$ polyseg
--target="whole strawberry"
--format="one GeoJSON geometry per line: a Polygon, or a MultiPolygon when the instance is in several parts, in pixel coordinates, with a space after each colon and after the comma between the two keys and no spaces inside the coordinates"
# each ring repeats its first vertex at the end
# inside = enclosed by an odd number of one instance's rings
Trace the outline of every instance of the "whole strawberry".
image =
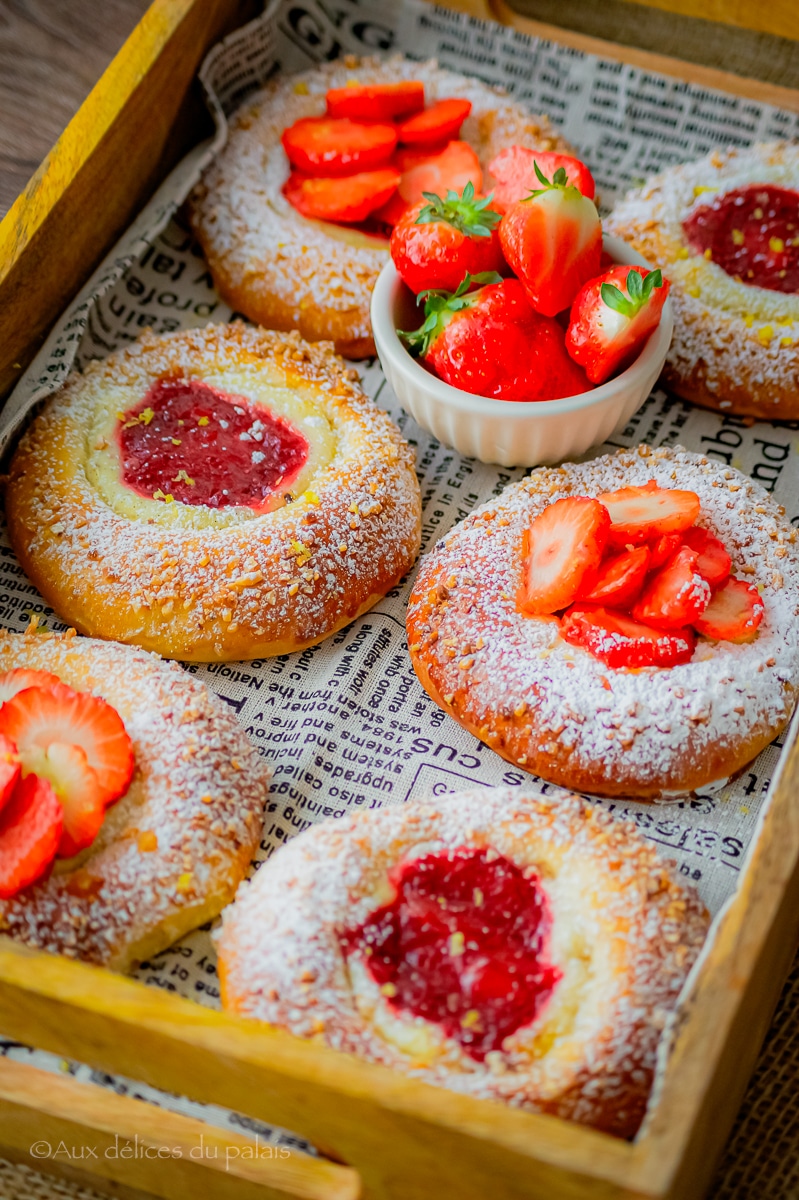
{"type": "Polygon", "coordinates": [[[425,202],[415,206],[395,225],[390,242],[390,252],[398,273],[415,294],[431,288],[454,292],[467,273],[474,275],[499,270],[503,263],[502,252],[496,230],[501,216],[489,207],[491,198],[476,198],[473,183],[467,182],[461,194],[450,189],[444,199],[434,193],[424,192],[425,202]]]}
{"type": "Polygon", "coordinates": [[[618,266],[586,284],[574,299],[566,339],[567,349],[572,358],[582,366],[593,383],[602,383],[630,363],[639,353],[658,324],[669,289],[669,282],[663,280],[660,270],[651,271],[639,266],[618,266]]]}
{"type": "Polygon", "coordinates": [[[568,181],[566,170],[559,166],[550,182],[535,161],[533,170],[542,186],[524,199],[512,204],[502,218],[499,229],[499,237],[506,260],[523,285],[532,307],[547,316],[553,316],[569,307],[583,284],[599,273],[602,248],[601,224],[595,204],[568,181]]]}
{"type": "Polygon", "coordinates": [[[421,355],[443,381],[472,394],[510,401],[550,400],[587,391],[590,387],[583,371],[571,360],[565,349],[565,334],[558,323],[533,311],[519,282],[485,274],[476,277],[466,276],[454,293],[432,290],[424,294],[426,320],[418,331],[400,334],[411,350],[421,355]],[[486,285],[469,293],[473,283],[486,285]]]}

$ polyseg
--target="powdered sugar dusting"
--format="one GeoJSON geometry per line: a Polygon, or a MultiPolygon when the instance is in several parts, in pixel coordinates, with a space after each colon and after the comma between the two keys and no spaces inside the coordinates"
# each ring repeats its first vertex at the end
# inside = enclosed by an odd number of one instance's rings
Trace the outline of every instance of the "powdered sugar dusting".
{"type": "Polygon", "coordinates": [[[628,1136],[634,1133],[646,1103],[661,1029],[706,933],[708,917],[695,891],[683,888],[652,846],[635,829],[574,796],[541,797],[506,787],[450,795],[378,812],[363,812],[313,828],[280,849],[241,890],[224,917],[218,945],[225,1003],[236,1011],[264,1020],[458,1091],[566,1117],[628,1136]],[[544,1011],[479,1064],[431,1023],[391,1008],[374,987],[360,958],[345,958],[339,934],[358,925],[393,894],[387,873],[400,861],[461,847],[489,848],[540,876],[552,916],[550,958],[564,973],[544,1011]]]}
{"type": "Polygon", "coordinates": [[[97,840],[76,859],[57,863],[51,876],[13,899],[0,902],[0,930],[29,946],[125,970],[218,913],[240,882],[259,843],[269,773],[228,708],[192,676],[144,651],[73,636],[30,632],[23,636],[2,631],[0,635],[0,673],[19,666],[53,672],[73,688],[100,696],[118,711],[133,742],[136,772],[125,796],[108,810],[97,840]]]}
{"type": "Polygon", "coordinates": [[[694,162],[672,167],[623,197],[606,221],[606,231],[629,241],[656,266],[662,267],[671,281],[674,312],[674,337],[667,361],[671,384],[681,393],[737,411],[754,412],[771,418],[797,416],[796,381],[799,370],[799,295],[772,291],[738,282],[712,261],[690,251],[681,225],[694,209],[724,193],[756,182],[799,189],[799,143],[776,142],[759,144],[745,150],[716,151],[694,162]]]}
{"type": "Polygon", "coordinates": [[[450,713],[503,755],[553,781],[601,794],[651,797],[690,789],[730,775],[778,733],[790,717],[799,680],[799,554],[795,532],[768,494],[738,471],[685,450],[642,447],[586,462],[538,470],[468,516],[423,561],[408,609],[409,645],[416,670],[450,713]],[[690,662],[672,667],[614,672],[585,650],[565,643],[554,618],[528,618],[516,610],[515,598],[521,579],[522,535],[529,522],[551,502],[568,495],[595,495],[629,485],[642,485],[653,479],[661,486],[695,490],[701,501],[700,523],[721,539],[732,556],[732,572],[760,589],[766,613],[755,641],[744,645],[700,640],[690,662]]]}
{"type": "Polygon", "coordinates": [[[279,335],[236,323],[160,336],[149,335],[71,378],[25,435],[11,466],[7,503],[11,540],[29,575],[59,614],[85,632],[145,646],[176,657],[205,661],[284,653],[322,638],[388,590],[411,566],[418,551],[420,498],[411,451],[388,416],[374,406],[328,344],[306,345],[297,334],[279,335]],[[201,379],[227,372],[224,378],[255,371],[277,389],[302,390],[321,423],[330,446],[329,461],[320,463],[300,497],[262,516],[245,507],[219,509],[142,499],[119,483],[119,451],[106,426],[115,421],[116,389],[126,386],[143,396],[155,380],[169,375],[201,379]]]}

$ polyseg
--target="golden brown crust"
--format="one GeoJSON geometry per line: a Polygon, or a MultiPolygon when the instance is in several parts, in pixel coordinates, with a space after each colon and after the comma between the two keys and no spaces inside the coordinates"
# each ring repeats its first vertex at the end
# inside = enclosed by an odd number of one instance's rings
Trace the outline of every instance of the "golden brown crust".
{"type": "Polygon", "coordinates": [[[420,540],[420,498],[411,451],[389,418],[372,404],[328,344],[305,345],[296,334],[280,335],[237,323],[161,336],[147,334],[131,347],[71,377],[24,436],[11,464],[6,503],[11,541],[26,572],[58,614],[84,633],[139,645],[185,661],[238,660],[287,653],[314,644],[370,607],[406,573],[415,560],[420,540]],[[288,395],[321,448],[294,501],[261,516],[242,508],[216,509],[140,498],[118,481],[117,414],[140,400],[155,381],[166,375],[215,381],[268,405],[288,395]]]}
{"type": "Polygon", "coordinates": [[[664,371],[664,383],[679,395],[705,407],[769,419],[796,419],[799,415],[796,381],[799,376],[799,295],[772,291],[734,280],[716,264],[691,251],[681,224],[691,211],[721,193],[756,183],[772,182],[795,190],[799,185],[799,145],[779,141],[743,150],[716,151],[695,162],[672,167],[624,196],[606,221],[606,230],[626,240],[670,278],[674,315],[674,336],[664,371]]]}
{"type": "Polygon", "coordinates": [[[409,603],[407,625],[410,656],[424,688],[443,709],[503,757],[554,783],[599,795],[652,799],[689,792],[726,780],[754,758],[789,722],[799,684],[799,561],[796,534],[768,494],[737,471],[683,450],[643,446],[579,464],[540,469],[479,509],[449,533],[423,561],[409,603]],[[530,618],[517,611],[515,598],[521,580],[523,532],[546,505],[564,495],[597,495],[654,478],[661,486],[692,489],[701,497],[701,521],[722,539],[732,557],[734,571],[760,588],[766,613],[756,640],[745,645],[700,640],[690,662],[669,669],[615,670],[560,638],[557,618],[530,618]]]}
{"type": "Polygon", "coordinates": [[[283,846],[241,891],[225,913],[218,945],[223,1004],[229,1010],[272,1023],[456,1091],[570,1119],[622,1136],[634,1136],[646,1107],[660,1035],[706,934],[709,919],[695,890],[681,886],[675,871],[633,826],[572,795],[540,796],[507,787],[449,795],[322,823],[283,846]],[[393,1007],[373,979],[358,951],[345,954],[340,934],[355,928],[393,895],[389,874],[401,861],[462,847],[492,850],[538,876],[552,921],[546,957],[563,973],[542,1011],[478,1063],[433,1023],[393,1007]]]}
{"type": "Polygon", "coordinates": [[[94,845],[73,860],[57,862],[53,874],[9,901],[0,901],[0,931],[29,946],[125,971],[170,945],[192,929],[216,916],[232,897],[249,866],[260,839],[269,772],[225,705],[185,671],[144,651],[67,635],[55,636],[33,630],[24,636],[0,631],[0,673],[18,667],[53,672],[72,688],[101,696],[118,711],[133,742],[136,769],[128,792],[109,809],[94,845]]]}
{"type": "Polygon", "coordinates": [[[284,129],[298,119],[325,113],[324,93],[355,78],[364,83],[422,78],[429,101],[445,96],[460,95],[472,101],[473,110],[463,127],[462,137],[474,147],[486,177],[488,164],[503,147],[516,143],[536,149],[570,151],[568,144],[552,129],[546,117],[529,115],[500,91],[474,79],[440,69],[435,62],[416,63],[398,56],[385,60],[348,58],[319,66],[303,74],[280,78],[249,99],[231,120],[228,142],[193,193],[190,211],[192,226],[201,244],[220,295],[235,309],[266,327],[284,330],[295,328],[309,341],[332,340],[338,352],[351,359],[375,354],[369,317],[370,295],[378,274],[387,259],[388,243],[381,238],[366,238],[355,232],[303,218],[281,195],[290,168],[279,139],[284,129]]]}

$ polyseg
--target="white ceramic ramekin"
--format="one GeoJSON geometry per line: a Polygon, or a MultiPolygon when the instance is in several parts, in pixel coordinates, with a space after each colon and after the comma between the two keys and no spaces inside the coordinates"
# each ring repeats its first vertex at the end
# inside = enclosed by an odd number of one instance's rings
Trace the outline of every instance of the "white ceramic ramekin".
{"type": "MultiPolygon", "coordinates": [[[[671,300],[667,298],[660,323],[633,364],[616,377],[586,393],[550,401],[532,402],[511,402],[473,395],[453,387],[436,377],[407,352],[395,330],[417,328],[424,318],[390,258],[377,280],[371,303],[371,319],[375,342],[384,373],[404,408],[441,442],[470,457],[505,466],[535,466],[577,456],[606,439],[642,405],[660,373],[671,341],[673,324],[671,300]]],[[[604,247],[615,263],[646,266],[650,265],[622,240],[605,235],[604,247]]]]}

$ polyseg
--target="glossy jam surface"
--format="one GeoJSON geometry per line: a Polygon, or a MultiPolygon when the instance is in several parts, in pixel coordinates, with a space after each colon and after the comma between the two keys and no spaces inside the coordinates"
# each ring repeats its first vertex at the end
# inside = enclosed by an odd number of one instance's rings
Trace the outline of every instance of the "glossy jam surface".
{"type": "Polygon", "coordinates": [[[720,195],[707,204],[696,208],[683,223],[683,229],[693,253],[705,253],[730,276],[747,284],[785,293],[799,292],[799,191],[769,184],[745,186],[720,195]]]}
{"type": "Polygon", "coordinates": [[[242,505],[257,510],[268,507],[276,492],[286,492],[307,461],[310,446],[303,435],[286,420],[235,395],[228,395],[197,380],[163,379],[155,384],[140,403],[122,415],[117,429],[122,461],[122,482],[142,496],[216,508],[242,505]]]}
{"type": "Polygon", "coordinates": [[[481,1062],[489,1051],[501,1050],[503,1039],[538,1016],[562,974],[547,958],[551,920],[539,877],[522,872],[514,863],[490,850],[457,849],[401,863],[389,876],[397,895],[392,902],[376,910],[359,928],[347,931],[342,939],[346,952],[361,952],[369,971],[393,1009],[437,1023],[447,1036],[457,1041],[472,1058],[481,1062]]]}

